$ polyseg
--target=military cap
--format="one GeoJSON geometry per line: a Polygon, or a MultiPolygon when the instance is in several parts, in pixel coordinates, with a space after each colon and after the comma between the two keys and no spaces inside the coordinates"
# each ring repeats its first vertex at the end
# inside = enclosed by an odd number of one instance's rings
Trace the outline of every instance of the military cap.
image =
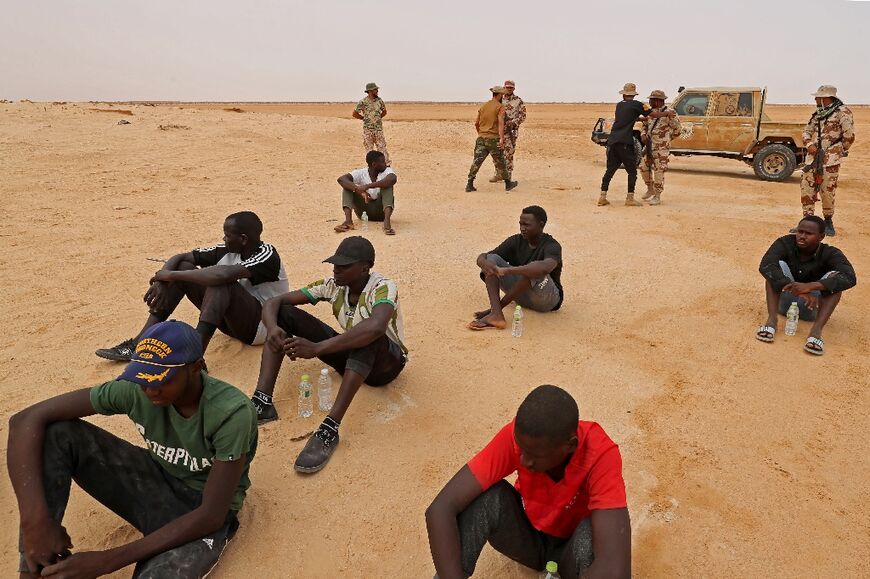
{"type": "Polygon", "coordinates": [[[367,83],[364,92],[369,92],[374,90],[378,90],[379,88],[376,83],[371,82],[373,83],[367,83]]]}
{"type": "Polygon", "coordinates": [[[504,87],[500,85],[497,85],[490,88],[490,91],[495,94],[503,94],[505,91],[504,87]]]}
{"type": "Polygon", "coordinates": [[[667,99],[667,97],[663,90],[653,90],[650,94],[648,98],[649,99],[659,99],[663,100],[667,99]]]}
{"type": "Polygon", "coordinates": [[[619,91],[619,94],[625,95],[634,96],[638,94],[635,83],[626,83],[623,88],[623,90],[619,91]]]}
{"type": "Polygon", "coordinates": [[[836,87],[829,85],[822,85],[816,92],[811,95],[817,97],[836,97],[837,93],[836,87]]]}
{"type": "Polygon", "coordinates": [[[513,80],[505,80],[503,86],[506,88],[510,87],[511,88],[515,88],[515,84],[513,80]]]}

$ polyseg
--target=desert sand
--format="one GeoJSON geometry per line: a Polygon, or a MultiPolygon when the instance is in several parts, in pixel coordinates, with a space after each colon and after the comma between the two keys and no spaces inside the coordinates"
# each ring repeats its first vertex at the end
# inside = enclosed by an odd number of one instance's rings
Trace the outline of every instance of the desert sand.
{"type": "MultiPolygon", "coordinates": [[[[532,386],[554,383],[574,393],[584,419],[598,421],[621,447],[633,529],[633,571],[637,577],[867,577],[870,534],[868,425],[870,216],[870,108],[855,107],[858,140],[841,171],[834,244],[846,252],[858,272],[859,285],[846,293],[825,334],[827,354],[819,359],[801,351],[809,325],[802,322],[797,336],[763,344],[753,334],[766,315],[758,260],[771,242],[795,224],[800,214],[798,176],[783,183],[763,183],[742,163],[723,159],[677,158],[671,164],[661,207],[595,207],[605,153],[588,138],[595,118],[611,113],[612,105],[530,104],[517,149],[514,192],[488,182],[491,164],[482,169],[476,194],[463,191],[475,137],[473,104],[390,104],[384,130],[398,177],[395,237],[385,237],[375,223],[367,234],[377,249],[376,269],[398,281],[412,360],[398,380],[384,389],[362,388],[343,423],[341,444],[324,472],[300,477],[291,466],[304,441],[290,440],[314,429],[321,414],[307,420],[294,417],[298,376],[320,370],[315,360],[285,364],[275,393],[281,420],[263,427],[239,534],[227,549],[213,577],[432,577],[423,512],[439,488],[508,421],[532,386]],[[486,300],[473,260],[515,231],[521,207],[540,203],[551,216],[546,229],[564,245],[565,304],[557,314],[527,314],[525,336],[514,340],[508,332],[471,333],[464,326],[486,300]]],[[[264,238],[280,250],[293,288],[330,273],[323,260],[342,238],[331,230],[341,217],[337,176],[364,165],[361,132],[350,103],[316,105],[37,103],[0,103],[1,288],[7,305],[0,312],[0,436],[6,441],[8,416],[36,400],[115,378],[122,366],[96,358],[92,352],[135,335],[147,313],[141,299],[157,259],[221,240],[223,217],[237,210],[254,209],[265,222],[264,238]]],[[[77,550],[103,549],[138,537],[131,527],[75,488],[65,520],[77,550]]],[[[212,373],[250,393],[256,381],[260,350],[218,335],[206,355],[212,373]]],[[[0,534],[2,576],[12,576],[17,560],[17,508],[7,476],[0,477],[0,508],[6,515],[0,534]]],[[[478,577],[536,577],[487,548],[478,567],[478,577]]],[[[94,423],[139,444],[133,424],[123,417],[93,417],[94,423]]],[[[770,107],[773,119],[803,121],[810,107],[770,107]]],[[[617,200],[625,190],[625,172],[618,172],[610,191],[617,200]]],[[[196,311],[184,304],[175,317],[194,323],[196,311]]],[[[333,323],[328,306],[313,310],[322,319],[333,323]]],[[[112,577],[130,577],[130,567],[112,577]]]]}

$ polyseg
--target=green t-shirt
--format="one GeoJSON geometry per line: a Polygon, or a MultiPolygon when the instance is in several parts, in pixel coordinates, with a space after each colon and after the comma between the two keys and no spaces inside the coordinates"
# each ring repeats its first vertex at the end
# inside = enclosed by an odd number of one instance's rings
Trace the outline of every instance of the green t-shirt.
{"type": "Polygon", "coordinates": [[[203,373],[203,391],[197,413],[187,419],[181,416],[173,406],[161,407],[153,405],[138,384],[122,380],[110,381],[90,389],[90,399],[95,412],[105,415],[126,414],[135,424],[154,460],[170,475],[180,480],[197,491],[203,491],[213,461],[232,461],[245,454],[246,465],[232,500],[231,510],[240,510],[250,483],[249,468],[256,451],[258,437],[256,412],[249,398],[235,387],[203,373]]]}

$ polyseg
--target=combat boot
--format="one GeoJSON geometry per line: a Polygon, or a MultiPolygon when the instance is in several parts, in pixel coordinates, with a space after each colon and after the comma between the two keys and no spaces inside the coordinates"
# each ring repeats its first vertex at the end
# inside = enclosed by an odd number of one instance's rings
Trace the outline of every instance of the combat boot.
{"type": "Polygon", "coordinates": [[[465,191],[468,192],[473,192],[478,190],[474,187],[474,181],[473,179],[469,179],[466,186],[465,191]]]}
{"type": "Polygon", "coordinates": [[[601,190],[599,199],[597,203],[598,206],[605,206],[610,205],[610,202],[607,200],[606,195],[607,197],[607,193],[606,191],[602,191],[601,190]]]}
{"type": "Polygon", "coordinates": [[[654,194],[647,202],[650,206],[659,205],[661,204],[660,194],[654,194]]]}
{"type": "Polygon", "coordinates": [[[832,220],[832,216],[824,217],[825,223],[825,235],[830,237],[831,236],[835,236],[836,234],[832,220]]]}
{"type": "Polygon", "coordinates": [[[653,197],[654,195],[654,191],[652,187],[648,186],[647,185],[647,189],[645,193],[641,199],[645,201],[653,197]]]}
{"type": "Polygon", "coordinates": [[[627,194],[625,201],[625,206],[634,206],[636,207],[643,206],[643,203],[634,199],[634,193],[632,192],[627,194]]]}
{"type": "Polygon", "coordinates": [[[495,183],[504,180],[497,175],[495,175],[489,179],[490,184],[491,183],[495,183]]]}
{"type": "Polygon", "coordinates": [[[516,187],[518,186],[518,181],[512,181],[508,179],[509,180],[505,180],[505,189],[506,191],[510,191],[516,187]]]}

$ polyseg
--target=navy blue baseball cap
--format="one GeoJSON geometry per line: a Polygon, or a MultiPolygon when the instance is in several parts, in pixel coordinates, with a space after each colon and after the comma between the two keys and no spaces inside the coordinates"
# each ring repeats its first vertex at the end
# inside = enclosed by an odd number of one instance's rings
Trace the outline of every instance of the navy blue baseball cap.
{"type": "Polygon", "coordinates": [[[155,324],[146,331],[136,345],[130,361],[118,380],[126,380],[147,387],[158,387],[170,380],[181,367],[199,360],[203,358],[202,339],[193,327],[181,321],[170,320],[155,324]]]}

